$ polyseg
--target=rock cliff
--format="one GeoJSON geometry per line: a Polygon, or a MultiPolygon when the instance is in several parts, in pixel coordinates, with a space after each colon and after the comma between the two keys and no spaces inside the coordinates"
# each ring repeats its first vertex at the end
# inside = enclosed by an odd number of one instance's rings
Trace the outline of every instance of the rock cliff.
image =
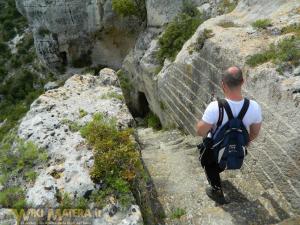
{"type": "Polygon", "coordinates": [[[49,1],[45,0],[41,1],[33,0],[16,0],[17,6],[20,12],[27,18],[34,35],[36,49],[38,55],[50,69],[63,72],[66,66],[73,67],[77,67],[105,65],[115,68],[119,68],[124,58],[128,52],[134,45],[137,34],[141,26],[141,22],[137,17],[124,18],[117,16],[112,10],[112,4],[111,0],[107,0],[99,1],[100,0],[84,1],[77,0],[67,1],[63,0],[59,1],[49,1]]]}
{"type": "MultiPolygon", "coordinates": [[[[27,193],[26,198],[27,203],[33,207],[48,207],[53,208],[59,206],[59,194],[67,193],[71,199],[89,196],[91,192],[97,188],[90,177],[89,172],[94,162],[94,155],[92,149],[86,144],[85,140],[79,133],[78,129],[92,120],[92,116],[96,113],[102,113],[109,118],[116,118],[118,128],[125,128],[133,125],[134,121],[123,101],[117,98],[106,98],[113,93],[116,95],[122,95],[121,89],[118,86],[117,78],[113,70],[105,69],[100,72],[100,76],[84,75],[75,75],[68,79],[63,87],[48,91],[37,99],[32,105],[30,110],[23,119],[19,127],[19,136],[27,141],[31,141],[47,151],[49,159],[46,165],[35,168],[38,172],[38,176],[34,184],[26,184],[27,193]]],[[[137,224],[141,219],[141,215],[138,206],[133,205],[130,209],[116,211],[116,205],[109,205],[104,210],[103,216],[92,221],[95,225],[110,222],[114,224],[137,224]]]]}
{"type": "MultiPolygon", "coordinates": [[[[119,74],[128,87],[123,91],[128,107],[133,116],[144,116],[150,110],[158,116],[164,127],[179,127],[191,136],[196,136],[195,124],[201,117],[208,103],[216,97],[222,96],[222,91],[219,85],[222,71],[232,65],[238,65],[243,69],[246,79],[244,91],[245,95],[257,101],[262,107],[264,118],[262,134],[249,150],[249,154],[240,180],[247,179],[247,173],[251,173],[251,178],[261,192],[276,195],[283,211],[277,212],[277,206],[270,210],[274,217],[263,218],[263,211],[258,219],[269,223],[278,222],[300,212],[300,178],[299,143],[300,117],[299,111],[300,93],[299,63],[276,65],[274,60],[252,67],[246,63],[252,55],[267,50],[272,43],[278,44],[281,40],[293,36],[293,32],[283,32],[284,28],[300,22],[300,3],[296,0],[240,0],[235,9],[229,13],[238,1],[194,0],[193,3],[206,19],[186,42],[173,60],[165,59],[162,65],[157,58],[160,47],[159,38],[166,32],[166,27],[182,10],[183,0],[170,1],[146,0],[147,19],[146,26],[136,17],[119,17],[113,12],[111,0],[71,1],[57,1],[17,0],[18,8],[27,18],[34,33],[35,45],[39,56],[50,69],[57,70],[67,67],[106,65],[115,68],[122,68],[119,74]],[[267,19],[272,22],[262,29],[254,28],[252,24],[259,19],[267,19]]],[[[121,93],[120,88],[113,85],[116,81],[109,78],[113,72],[101,72],[100,77],[76,75],[66,82],[64,87],[49,91],[34,102],[29,113],[22,121],[19,130],[19,136],[35,142],[48,150],[51,156],[50,165],[46,168],[37,168],[40,172],[36,183],[32,186],[27,187],[27,200],[36,206],[47,205],[58,205],[55,196],[56,190],[63,189],[75,196],[83,196],[95,187],[87,173],[93,161],[92,155],[79,133],[70,131],[69,121],[75,121],[79,124],[87,123],[94,112],[102,112],[118,118],[120,126],[128,126],[133,120],[123,102],[116,100],[104,100],[99,97],[111,91],[121,93]],[[84,117],[79,116],[81,107],[88,113],[84,117]]],[[[143,157],[151,157],[146,163],[154,175],[158,186],[170,185],[170,183],[162,184],[156,168],[152,168],[151,159],[158,160],[159,154],[165,157],[164,144],[152,145],[143,157]]],[[[250,196],[254,197],[252,203],[259,199],[264,199],[265,206],[274,203],[273,198],[264,197],[253,188],[250,188],[250,196]]],[[[235,213],[229,220],[228,224],[238,224],[245,220],[235,213]]],[[[157,138],[164,138],[163,134],[157,136],[148,130],[139,132],[146,142],[148,133],[157,138]]],[[[161,198],[174,194],[172,187],[166,191],[160,190],[161,198]]],[[[203,217],[197,221],[207,224],[215,224],[209,218],[203,217]]],[[[183,147],[178,144],[174,147],[166,146],[169,153],[183,147]]],[[[256,212],[254,206],[247,201],[244,206],[251,205],[248,216],[256,212]]],[[[158,163],[158,167],[175,166],[169,160],[167,165],[158,163]]],[[[177,140],[172,140],[170,145],[182,142],[180,135],[177,140]]],[[[215,213],[219,208],[204,209],[215,213]]],[[[126,212],[117,218],[127,219],[126,212]]],[[[189,160],[185,153],[181,152],[183,159],[189,160]]],[[[195,168],[186,167],[186,171],[194,171],[195,168]]],[[[168,198],[165,202],[166,208],[171,200],[168,198]]],[[[298,42],[295,51],[300,51],[298,42]]],[[[191,162],[196,163],[195,155],[191,162]]],[[[229,218],[218,214],[221,218],[229,218]]],[[[238,208],[243,205],[234,205],[238,208]]],[[[191,148],[188,143],[187,150],[191,148]]]]}
{"type": "Polygon", "coordinates": [[[150,27],[145,33],[140,35],[136,46],[124,60],[123,69],[133,84],[134,89],[130,90],[128,102],[132,112],[138,112],[148,104],[153,112],[158,115],[164,126],[173,126],[174,122],[188,133],[194,135],[196,134],[195,127],[196,121],[200,119],[207,104],[216,97],[222,97],[222,91],[219,85],[222,71],[230,65],[237,65],[243,68],[246,79],[244,91],[245,95],[257,101],[262,107],[264,118],[264,123],[261,136],[255,144],[250,148],[247,164],[256,171],[257,176],[265,187],[271,187],[276,186],[298,213],[300,209],[300,185],[298,175],[300,171],[298,154],[299,144],[300,115],[299,110],[299,76],[294,75],[298,69],[294,67],[281,74],[273,63],[266,63],[254,68],[249,67],[245,62],[250,56],[267,48],[269,44],[277,42],[290,35],[279,32],[284,27],[300,21],[299,9],[299,1],[270,1],[266,0],[260,1],[248,1],[244,0],[239,3],[233,12],[210,19],[200,25],[192,38],[186,42],[174,61],[165,60],[164,65],[158,74],[154,71],[160,66],[156,58],[156,53],[159,49],[158,40],[149,38],[154,32],[150,27]],[[257,20],[268,18],[272,21],[272,26],[262,30],[253,28],[251,24],[257,20]],[[206,30],[211,30],[212,34],[204,43],[198,43],[206,30]],[[230,21],[233,25],[226,27],[221,24],[225,21],[230,21]],[[146,96],[146,103],[141,96],[146,96]]]}

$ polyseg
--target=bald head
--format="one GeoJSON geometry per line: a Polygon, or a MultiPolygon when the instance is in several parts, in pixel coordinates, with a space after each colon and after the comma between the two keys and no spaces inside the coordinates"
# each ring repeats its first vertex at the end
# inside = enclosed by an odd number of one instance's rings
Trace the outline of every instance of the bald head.
{"type": "Polygon", "coordinates": [[[229,68],[228,68],[223,75],[222,80],[230,89],[235,89],[239,87],[243,84],[243,75],[241,69],[236,66],[234,66],[229,68]]]}

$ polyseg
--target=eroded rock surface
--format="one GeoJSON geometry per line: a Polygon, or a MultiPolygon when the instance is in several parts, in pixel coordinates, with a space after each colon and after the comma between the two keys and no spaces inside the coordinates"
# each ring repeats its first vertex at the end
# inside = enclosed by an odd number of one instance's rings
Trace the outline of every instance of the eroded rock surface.
{"type": "MultiPolygon", "coordinates": [[[[47,164],[42,168],[37,168],[39,174],[33,186],[28,186],[26,197],[27,202],[34,207],[58,207],[58,201],[57,197],[58,192],[69,194],[71,198],[76,198],[85,196],[96,188],[89,175],[89,170],[93,164],[93,152],[86,144],[76,127],[82,126],[91,121],[92,117],[95,113],[102,113],[109,118],[116,118],[118,127],[123,128],[133,125],[134,121],[127,108],[124,102],[120,99],[103,97],[110,93],[123,94],[117,84],[117,78],[115,72],[110,69],[104,69],[99,73],[103,76],[81,75],[75,75],[66,81],[64,86],[47,92],[41,96],[31,105],[31,109],[23,119],[19,128],[19,136],[25,139],[33,142],[48,152],[50,159],[47,164]]],[[[127,209],[130,211],[116,211],[112,216],[110,208],[117,206],[107,206],[103,216],[94,220],[92,224],[137,224],[141,222],[141,214],[138,206],[132,206],[135,210],[127,209]]]]}
{"type": "Polygon", "coordinates": [[[109,66],[113,68],[119,68],[122,61],[128,52],[134,45],[136,36],[141,27],[141,21],[137,18],[133,17],[127,18],[122,18],[113,13],[111,0],[103,0],[99,1],[95,0],[88,1],[74,0],[69,1],[65,0],[56,1],[40,0],[16,0],[17,6],[20,12],[27,18],[34,35],[36,49],[39,57],[50,69],[61,71],[66,66],[75,66],[80,63],[83,66],[88,66],[92,64],[109,66]]]}
{"type": "MultiPolygon", "coordinates": [[[[300,2],[295,0],[289,1],[274,0],[253,1],[241,0],[233,12],[210,19],[203,23],[197,30],[191,39],[185,43],[174,62],[166,60],[158,75],[157,70],[160,66],[156,59],[156,53],[159,48],[157,38],[149,40],[149,32],[141,35],[134,50],[126,58],[122,67],[135,88],[131,89],[128,101],[131,112],[139,112],[144,103],[140,101],[140,96],[144,94],[152,111],[158,115],[164,126],[179,126],[192,136],[196,134],[195,125],[202,115],[208,103],[216,97],[222,97],[223,95],[220,85],[222,71],[232,65],[237,65],[243,68],[246,79],[244,90],[246,96],[257,101],[262,106],[264,121],[262,132],[257,142],[249,151],[251,159],[248,163],[255,166],[254,170],[260,182],[266,187],[277,187],[291,204],[294,211],[300,212],[300,186],[299,179],[300,169],[298,153],[299,145],[300,116],[299,111],[299,76],[293,75],[298,73],[296,68],[285,71],[282,75],[276,70],[276,66],[270,62],[250,69],[245,63],[249,56],[267,49],[271,43],[276,43],[292,34],[281,34],[280,30],[284,27],[299,22],[300,18],[299,12],[300,2]],[[264,30],[254,29],[251,25],[255,20],[269,18],[273,25],[264,30]],[[213,36],[209,38],[201,45],[198,40],[203,35],[204,29],[212,30],[213,36]],[[224,21],[230,21],[235,25],[225,28],[219,24],[224,21]]],[[[156,37],[161,34],[157,31],[156,37]]]]}

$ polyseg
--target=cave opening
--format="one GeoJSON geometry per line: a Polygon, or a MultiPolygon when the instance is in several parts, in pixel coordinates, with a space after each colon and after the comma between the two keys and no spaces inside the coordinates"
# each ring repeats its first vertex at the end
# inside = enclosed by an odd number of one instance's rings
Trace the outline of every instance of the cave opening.
{"type": "Polygon", "coordinates": [[[141,92],[138,92],[138,109],[137,116],[144,118],[145,117],[149,114],[150,110],[148,101],[146,97],[145,93],[141,92]]]}
{"type": "Polygon", "coordinates": [[[60,54],[59,55],[62,61],[62,65],[65,66],[67,66],[68,62],[67,58],[67,54],[64,50],[64,52],[60,52],[60,54]]]}

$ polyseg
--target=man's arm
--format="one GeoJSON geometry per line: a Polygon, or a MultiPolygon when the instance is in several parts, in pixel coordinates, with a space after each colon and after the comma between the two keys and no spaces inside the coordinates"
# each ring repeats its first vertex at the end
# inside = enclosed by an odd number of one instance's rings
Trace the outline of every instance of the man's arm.
{"type": "Polygon", "coordinates": [[[207,136],[208,132],[210,131],[213,126],[212,124],[207,123],[202,120],[198,122],[196,127],[197,129],[197,133],[198,135],[203,137],[207,136]]]}
{"type": "Polygon", "coordinates": [[[250,131],[249,136],[250,138],[250,142],[257,138],[258,135],[260,131],[261,127],[261,124],[263,123],[258,123],[250,125],[250,131]]]}

